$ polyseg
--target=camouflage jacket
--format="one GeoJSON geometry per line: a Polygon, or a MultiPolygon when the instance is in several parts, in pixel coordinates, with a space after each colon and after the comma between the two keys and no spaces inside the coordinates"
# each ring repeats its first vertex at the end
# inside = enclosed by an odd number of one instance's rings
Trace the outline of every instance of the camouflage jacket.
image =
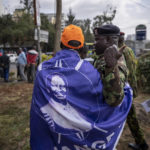
{"type": "Polygon", "coordinates": [[[142,91],[147,92],[149,93],[150,91],[150,52],[147,52],[143,54],[138,58],[137,71],[137,73],[138,83],[142,91]]]}
{"type": "Polygon", "coordinates": [[[137,61],[133,52],[131,48],[130,47],[126,47],[123,52],[124,57],[126,62],[127,67],[129,71],[128,77],[128,81],[133,90],[133,97],[135,98],[137,95],[137,79],[136,75],[137,61]]]}
{"type": "Polygon", "coordinates": [[[125,83],[127,80],[128,73],[128,69],[127,68],[123,57],[121,57],[118,61],[118,63],[116,67],[114,68],[107,68],[106,65],[104,58],[104,55],[100,55],[95,57],[94,66],[100,73],[101,78],[103,83],[103,95],[106,103],[110,105],[111,106],[115,106],[119,105],[122,101],[124,96],[124,87],[125,83]]]}

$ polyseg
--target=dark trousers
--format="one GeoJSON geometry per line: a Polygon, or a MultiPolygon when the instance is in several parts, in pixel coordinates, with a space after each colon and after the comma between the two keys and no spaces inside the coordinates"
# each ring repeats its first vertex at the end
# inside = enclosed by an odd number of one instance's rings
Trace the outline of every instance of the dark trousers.
{"type": "Polygon", "coordinates": [[[7,83],[9,76],[9,68],[3,68],[4,74],[4,81],[6,81],[7,83]]]}
{"type": "Polygon", "coordinates": [[[35,70],[35,64],[29,64],[27,68],[27,76],[28,82],[33,82],[35,78],[35,72],[36,68],[35,70]]]}
{"type": "Polygon", "coordinates": [[[132,136],[133,136],[136,143],[137,144],[141,144],[146,143],[145,139],[144,138],[143,132],[140,127],[139,124],[138,120],[137,120],[135,108],[133,103],[130,110],[130,111],[127,117],[127,123],[132,134],[132,136]]]}
{"type": "Polygon", "coordinates": [[[0,67],[0,77],[3,78],[3,69],[4,68],[0,67]]]}

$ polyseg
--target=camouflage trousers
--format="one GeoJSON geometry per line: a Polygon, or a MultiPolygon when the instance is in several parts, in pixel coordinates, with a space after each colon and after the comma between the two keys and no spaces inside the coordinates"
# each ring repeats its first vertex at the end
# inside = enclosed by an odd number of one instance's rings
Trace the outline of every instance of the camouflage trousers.
{"type": "Polygon", "coordinates": [[[145,141],[144,137],[143,132],[140,127],[136,116],[136,113],[135,108],[133,103],[130,110],[130,111],[127,118],[127,123],[132,134],[132,136],[133,136],[136,143],[137,144],[141,144],[145,143],[145,141]]]}

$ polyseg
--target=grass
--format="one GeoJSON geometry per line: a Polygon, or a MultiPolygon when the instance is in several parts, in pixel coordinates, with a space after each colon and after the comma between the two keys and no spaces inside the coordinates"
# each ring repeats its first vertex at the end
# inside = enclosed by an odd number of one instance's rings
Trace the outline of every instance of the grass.
{"type": "Polygon", "coordinates": [[[21,86],[24,84],[21,84],[17,86],[13,84],[9,84],[9,85],[4,84],[5,87],[0,86],[0,90],[3,90],[2,94],[0,94],[0,97],[3,99],[0,99],[0,150],[30,150],[29,141],[30,132],[29,127],[29,114],[30,106],[32,91],[32,86],[28,87],[25,84],[25,89],[21,86]],[[11,92],[10,90],[11,88],[11,92]],[[7,95],[6,93],[7,91],[7,95]]]}

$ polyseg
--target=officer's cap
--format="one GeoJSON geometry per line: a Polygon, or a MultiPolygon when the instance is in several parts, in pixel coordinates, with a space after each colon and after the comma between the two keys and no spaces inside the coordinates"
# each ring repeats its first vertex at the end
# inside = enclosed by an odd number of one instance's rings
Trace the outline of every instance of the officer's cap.
{"type": "Polygon", "coordinates": [[[120,35],[120,28],[116,26],[111,24],[106,24],[108,25],[103,25],[99,27],[96,27],[94,30],[94,35],[107,35],[105,36],[109,35],[107,36],[116,35],[120,35]]]}

